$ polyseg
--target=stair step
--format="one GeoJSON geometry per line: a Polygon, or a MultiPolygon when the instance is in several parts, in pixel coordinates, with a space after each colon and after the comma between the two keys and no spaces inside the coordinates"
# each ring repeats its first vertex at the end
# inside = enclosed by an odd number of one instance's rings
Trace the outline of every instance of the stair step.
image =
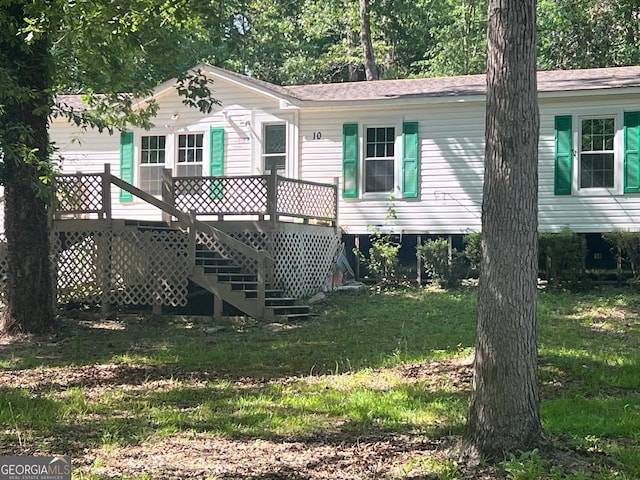
{"type": "Polygon", "coordinates": [[[239,267],[230,265],[210,265],[206,263],[200,263],[196,262],[196,265],[203,265],[204,273],[209,274],[238,274],[243,270],[239,267]]]}
{"type": "Polygon", "coordinates": [[[272,297],[270,298],[265,298],[265,303],[267,307],[292,306],[294,306],[297,299],[293,298],[283,297],[272,297]]]}
{"type": "Polygon", "coordinates": [[[258,285],[257,281],[250,282],[240,281],[228,281],[230,282],[225,282],[230,285],[232,290],[241,290],[254,291],[256,290],[258,285]]]}
{"type": "Polygon", "coordinates": [[[284,305],[282,306],[268,306],[267,308],[272,311],[274,315],[283,316],[287,316],[295,314],[309,314],[309,307],[305,305],[284,305]]]}
{"type": "MultiPolygon", "coordinates": [[[[280,290],[265,290],[265,299],[276,298],[281,297],[281,296],[283,292],[280,290]]],[[[246,299],[253,299],[257,298],[258,294],[258,290],[244,290],[246,299]]]]}
{"type": "Polygon", "coordinates": [[[308,312],[309,313],[288,314],[282,316],[288,321],[294,321],[309,320],[313,318],[318,316],[317,314],[308,312]]]}
{"type": "Polygon", "coordinates": [[[233,283],[240,282],[257,283],[257,279],[256,275],[252,274],[234,273],[218,273],[217,276],[218,281],[221,282],[233,283]]]}

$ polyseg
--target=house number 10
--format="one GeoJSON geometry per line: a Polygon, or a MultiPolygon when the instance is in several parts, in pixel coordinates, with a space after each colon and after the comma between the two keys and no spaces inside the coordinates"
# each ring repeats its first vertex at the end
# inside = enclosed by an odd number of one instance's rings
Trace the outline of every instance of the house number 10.
{"type": "Polygon", "coordinates": [[[322,137],[322,133],[319,131],[315,132],[313,132],[313,140],[320,140],[322,137]]]}

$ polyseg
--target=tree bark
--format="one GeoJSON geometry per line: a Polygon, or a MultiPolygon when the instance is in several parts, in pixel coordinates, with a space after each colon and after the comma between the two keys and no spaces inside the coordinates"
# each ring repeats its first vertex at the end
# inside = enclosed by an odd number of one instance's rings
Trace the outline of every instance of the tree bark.
{"type": "Polygon", "coordinates": [[[363,60],[366,78],[367,81],[378,80],[379,76],[374,54],[371,36],[370,17],[368,6],[368,0],[359,0],[360,16],[360,30],[361,42],[363,50],[363,60]]]}
{"type": "Polygon", "coordinates": [[[54,316],[54,306],[50,260],[48,215],[47,210],[48,203],[40,177],[50,170],[50,149],[48,131],[48,120],[51,110],[51,61],[50,46],[45,35],[28,43],[18,29],[25,27],[22,3],[18,2],[6,8],[4,21],[10,28],[0,35],[0,43],[5,71],[9,72],[15,94],[3,95],[4,110],[0,114],[1,142],[3,151],[5,195],[5,232],[7,240],[7,280],[4,315],[0,324],[5,331],[41,332],[51,326],[54,316]]]}
{"type": "Polygon", "coordinates": [[[482,215],[482,254],[478,297],[477,332],[472,396],[463,438],[463,452],[470,457],[484,456],[501,457],[508,452],[527,451],[539,446],[543,438],[539,412],[539,397],[537,371],[537,212],[539,115],[537,101],[536,62],[536,0],[489,0],[487,39],[488,43],[485,164],[482,215]]]}

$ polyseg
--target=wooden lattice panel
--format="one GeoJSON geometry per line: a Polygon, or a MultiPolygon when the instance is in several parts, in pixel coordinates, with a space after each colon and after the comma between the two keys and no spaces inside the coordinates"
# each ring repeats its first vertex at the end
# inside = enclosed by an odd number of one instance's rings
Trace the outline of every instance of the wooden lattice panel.
{"type": "Polygon", "coordinates": [[[186,305],[188,278],[190,271],[188,248],[189,244],[187,234],[177,231],[151,231],[141,232],[133,228],[120,231],[86,231],[58,232],[54,246],[57,268],[57,290],[59,303],[67,303],[71,301],[96,302],[104,301],[114,304],[126,304],[147,305],[156,304],[176,306],[186,305]]]}
{"type": "Polygon", "coordinates": [[[333,271],[336,259],[339,252],[340,240],[336,234],[330,231],[314,231],[288,232],[275,232],[272,239],[275,258],[274,285],[294,297],[298,298],[310,295],[322,290],[333,271]]]}
{"type": "Polygon", "coordinates": [[[174,178],[174,199],[176,207],[185,212],[193,211],[201,215],[223,215],[246,214],[262,215],[267,214],[267,178],[263,176],[254,176],[250,177],[180,177],[174,178]]]}
{"type": "Polygon", "coordinates": [[[147,231],[141,232],[133,229],[115,233],[111,249],[109,302],[117,304],[151,305],[155,304],[176,306],[186,305],[188,280],[191,266],[189,264],[189,243],[187,234],[179,231],[147,231]]]}
{"type": "Polygon", "coordinates": [[[277,211],[278,215],[326,220],[335,220],[336,216],[336,207],[335,200],[336,196],[335,187],[327,185],[316,184],[281,178],[279,177],[277,187],[277,211]]]}
{"type": "MultiPolygon", "coordinates": [[[[57,236],[54,246],[55,258],[57,266],[57,299],[59,303],[66,303],[74,301],[85,302],[99,302],[104,286],[104,276],[100,270],[99,251],[96,233],[86,232],[64,232],[57,236]]],[[[108,244],[108,238],[101,232],[100,239],[108,244]]]]}
{"type": "Polygon", "coordinates": [[[95,213],[102,214],[104,209],[103,204],[103,181],[101,175],[61,175],[55,178],[55,196],[58,203],[57,210],[62,212],[77,213],[95,213]]]}

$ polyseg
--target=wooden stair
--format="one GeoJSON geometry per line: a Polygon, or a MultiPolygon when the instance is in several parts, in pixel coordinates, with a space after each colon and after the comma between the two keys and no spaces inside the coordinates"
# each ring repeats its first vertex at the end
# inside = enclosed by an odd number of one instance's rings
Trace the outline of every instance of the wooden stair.
{"type": "Polygon", "coordinates": [[[312,315],[309,306],[298,304],[297,299],[286,297],[281,290],[272,289],[269,284],[265,285],[265,304],[263,308],[258,302],[258,280],[256,275],[243,273],[241,268],[217,253],[209,250],[204,245],[196,245],[195,260],[195,268],[191,280],[206,290],[216,295],[224,301],[246,314],[255,318],[277,318],[285,321],[309,319],[312,315]]]}

